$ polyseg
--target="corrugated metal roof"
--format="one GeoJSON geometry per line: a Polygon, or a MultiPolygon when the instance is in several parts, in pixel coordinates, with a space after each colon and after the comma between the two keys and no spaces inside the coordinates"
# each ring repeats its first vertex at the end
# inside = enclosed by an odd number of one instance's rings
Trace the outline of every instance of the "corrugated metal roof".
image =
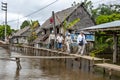
{"type": "Polygon", "coordinates": [[[81,30],[88,30],[92,31],[99,30],[118,30],[118,27],[120,30],[120,20],[115,21],[111,22],[98,25],[89,27],[88,28],[84,28],[81,30]]]}

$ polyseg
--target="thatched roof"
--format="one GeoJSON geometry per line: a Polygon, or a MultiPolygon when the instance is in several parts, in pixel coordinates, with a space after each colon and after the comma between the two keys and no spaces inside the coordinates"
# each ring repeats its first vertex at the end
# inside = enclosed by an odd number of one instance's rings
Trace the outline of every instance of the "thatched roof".
{"type": "Polygon", "coordinates": [[[15,36],[27,36],[28,34],[26,33],[31,28],[28,26],[22,29],[21,29],[14,34],[13,35],[14,38],[15,36]],[[24,33],[25,33],[25,34],[24,33]],[[26,34],[26,35],[25,34],[26,34]]]}
{"type": "MultiPolygon", "coordinates": [[[[80,4],[75,6],[74,6],[61,11],[55,13],[55,25],[58,26],[62,23],[63,23],[63,21],[67,19],[68,22],[70,22],[74,20],[75,19],[80,18],[80,20],[75,26],[75,27],[70,28],[75,30],[76,29],[77,30],[78,29],[87,27],[95,25],[95,21],[93,20],[88,12],[84,7],[84,4],[80,4]]],[[[53,24],[50,24],[50,20],[52,16],[44,22],[42,26],[43,29],[48,29],[53,27],[53,24]]]]}
{"type": "Polygon", "coordinates": [[[38,29],[37,28],[35,32],[37,33],[37,34],[42,31],[42,28],[40,26],[38,29]]]}
{"type": "Polygon", "coordinates": [[[32,42],[35,43],[45,42],[45,41],[49,36],[49,34],[45,34],[47,35],[43,35],[37,36],[39,37],[32,42]]]}
{"type": "Polygon", "coordinates": [[[77,18],[81,19],[80,20],[80,21],[75,24],[75,25],[70,28],[70,29],[77,30],[91,26],[94,26],[96,23],[94,19],[92,18],[90,14],[84,6],[84,4],[82,4],[78,6],[76,10],[72,13],[72,18],[70,15],[70,19],[69,17],[68,21],[72,21],[77,18]]]}
{"type": "MultiPolygon", "coordinates": [[[[55,13],[55,24],[56,26],[61,24],[69,15],[70,17],[70,14],[79,6],[73,6],[75,7],[71,7],[61,11],[55,13]]],[[[50,20],[49,22],[50,18],[52,18],[52,16],[44,22],[42,26],[42,28],[49,29],[47,28],[52,28],[53,26],[54,25],[50,24],[50,20]]]]}

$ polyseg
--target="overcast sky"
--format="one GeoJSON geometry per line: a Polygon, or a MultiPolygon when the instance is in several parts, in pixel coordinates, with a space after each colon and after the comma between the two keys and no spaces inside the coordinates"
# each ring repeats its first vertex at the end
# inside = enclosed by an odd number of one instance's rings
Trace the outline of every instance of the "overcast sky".
{"type": "MultiPolygon", "coordinates": [[[[45,20],[51,16],[52,12],[53,11],[58,12],[56,11],[60,11],[69,7],[71,7],[71,4],[75,1],[78,3],[78,2],[80,3],[81,1],[85,1],[84,0],[0,0],[2,2],[7,2],[8,4],[8,21],[15,20],[17,21],[8,22],[8,23],[11,27],[11,28],[15,29],[19,29],[19,27],[24,20],[39,20],[39,23],[42,24],[45,20]],[[42,8],[51,3],[54,2],[55,2],[55,3],[51,5],[46,8],[45,8],[34,14],[30,16],[25,17],[25,16],[30,14],[42,8]]],[[[100,4],[101,3],[109,1],[108,3],[110,3],[110,1],[118,1],[116,0],[91,0],[94,4],[96,6],[100,4]]],[[[4,13],[0,8],[0,24],[2,24],[4,20],[4,13]]]]}

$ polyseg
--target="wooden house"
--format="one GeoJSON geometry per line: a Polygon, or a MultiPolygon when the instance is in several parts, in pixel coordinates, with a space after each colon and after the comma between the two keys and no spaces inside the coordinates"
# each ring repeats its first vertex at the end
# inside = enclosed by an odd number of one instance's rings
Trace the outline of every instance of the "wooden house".
{"type": "Polygon", "coordinates": [[[51,23],[52,16],[47,19],[42,25],[42,27],[38,30],[38,34],[40,32],[44,32],[44,35],[41,37],[37,37],[40,39],[36,39],[35,43],[36,42],[37,43],[41,43],[46,42],[46,44],[48,43],[47,39],[52,30],[55,30],[56,33],[57,35],[57,33],[61,33],[65,32],[63,30],[63,24],[66,19],[67,23],[71,22],[76,19],[78,18],[81,20],[75,24],[75,25],[68,29],[69,32],[77,30],[88,27],[93,26],[95,25],[95,21],[92,19],[90,15],[84,7],[84,4],[80,4],[75,6],[74,6],[61,11],[59,11],[54,14],[55,20],[55,29],[54,28],[52,21],[51,23]]]}
{"type": "Polygon", "coordinates": [[[27,39],[30,32],[30,26],[28,26],[26,27],[22,29],[21,29],[12,35],[11,42],[14,44],[28,44],[28,40],[27,39]]]}

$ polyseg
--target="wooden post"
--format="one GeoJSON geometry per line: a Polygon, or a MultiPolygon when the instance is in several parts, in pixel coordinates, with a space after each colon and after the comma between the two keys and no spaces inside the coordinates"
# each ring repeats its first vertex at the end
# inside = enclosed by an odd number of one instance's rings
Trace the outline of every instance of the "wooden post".
{"type": "Polygon", "coordinates": [[[92,59],[92,73],[94,73],[94,56],[92,59]]]}
{"type": "Polygon", "coordinates": [[[112,69],[109,69],[109,79],[111,79],[112,73],[112,69]]]}
{"type": "Polygon", "coordinates": [[[79,69],[81,69],[81,64],[82,66],[81,59],[82,61],[81,57],[79,61],[80,61],[79,69]]]}
{"type": "Polygon", "coordinates": [[[20,62],[20,58],[16,58],[17,69],[21,69],[22,68],[20,62]]]}
{"type": "Polygon", "coordinates": [[[88,72],[90,72],[91,65],[91,61],[90,60],[86,60],[88,61],[88,72]]]}
{"type": "Polygon", "coordinates": [[[103,57],[103,63],[105,63],[105,59],[103,57]]]}
{"type": "Polygon", "coordinates": [[[114,41],[113,50],[113,63],[116,63],[117,61],[117,35],[115,33],[113,36],[113,43],[114,41]]]}
{"type": "Polygon", "coordinates": [[[103,68],[103,76],[105,76],[106,70],[105,72],[105,68],[103,68]]]}
{"type": "Polygon", "coordinates": [[[74,60],[72,58],[71,62],[72,60],[71,66],[73,69],[73,62],[74,60]]]}
{"type": "MultiPolygon", "coordinates": [[[[53,28],[55,36],[56,36],[57,32],[56,33],[55,22],[55,16],[54,11],[52,11],[53,23],[53,28]]],[[[54,49],[56,49],[56,39],[55,37],[54,44],[54,49]]]]}

